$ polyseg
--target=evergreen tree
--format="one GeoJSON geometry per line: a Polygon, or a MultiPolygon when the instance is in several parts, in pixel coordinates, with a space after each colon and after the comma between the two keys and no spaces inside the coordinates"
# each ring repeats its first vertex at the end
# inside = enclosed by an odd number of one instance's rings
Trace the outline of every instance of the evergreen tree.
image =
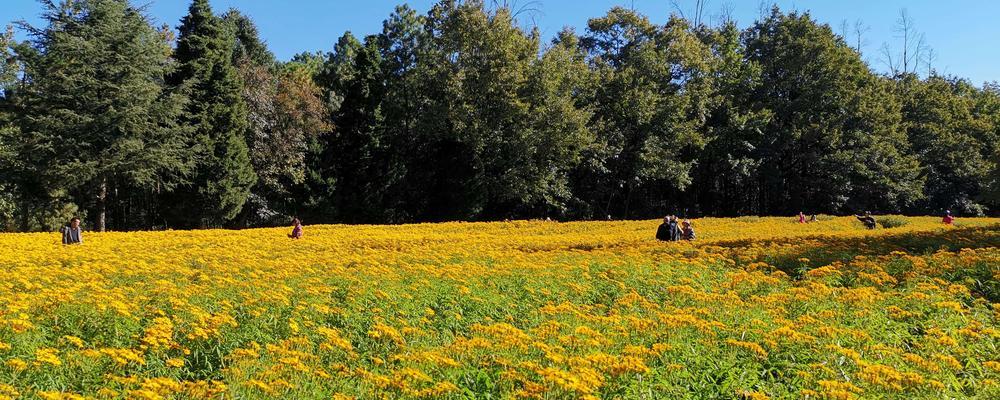
{"type": "Polygon", "coordinates": [[[764,156],[759,152],[763,131],[772,117],[769,110],[755,107],[749,95],[761,85],[761,67],[759,63],[748,59],[741,41],[741,32],[733,22],[729,22],[716,29],[701,29],[699,35],[713,53],[712,67],[713,97],[704,129],[707,144],[699,156],[694,179],[695,184],[690,191],[694,194],[700,208],[715,215],[737,216],[756,213],[759,208],[756,186],[764,156]]]}
{"type": "Polygon", "coordinates": [[[327,54],[324,61],[313,74],[323,103],[327,129],[319,131],[316,135],[311,135],[306,142],[304,181],[299,185],[294,185],[292,191],[294,196],[300,203],[297,214],[312,221],[335,221],[337,211],[332,199],[339,185],[335,160],[339,156],[336,151],[337,140],[334,116],[341,111],[341,106],[345,99],[344,95],[355,76],[355,59],[362,48],[361,43],[348,31],[338,39],[333,52],[327,54]]]}
{"type": "MultiPolygon", "coordinates": [[[[141,11],[123,0],[95,0],[83,2],[48,3],[43,18],[49,26],[43,28],[26,27],[34,38],[30,48],[22,48],[18,57],[24,62],[24,84],[16,93],[15,100],[19,133],[14,138],[12,146],[23,168],[24,186],[40,204],[66,201],[87,209],[96,230],[105,230],[110,207],[123,210],[115,225],[127,229],[129,216],[143,215],[138,209],[127,209],[134,193],[151,193],[175,185],[190,166],[183,156],[183,143],[175,122],[180,112],[181,98],[165,90],[162,84],[170,69],[169,46],[163,33],[153,28],[141,11]]],[[[147,202],[137,206],[147,208],[147,202]]]]}
{"type": "Polygon", "coordinates": [[[324,157],[337,184],[332,197],[333,212],[338,216],[338,220],[355,223],[385,221],[382,214],[384,189],[386,185],[385,173],[388,148],[385,139],[384,119],[382,111],[382,102],[385,96],[381,65],[382,61],[374,36],[369,36],[354,58],[353,77],[343,89],[344,100],[339,109],[332,117],[336,127],[324,157]]]}
{"type": "Polygon", "coordinates": [[[14,30],[13,26],[7,26],[3,32],[0,32],[0,98],[6,99],[6,92],[16,81],[19,68],[14,53],[14,30]]]}
{"type": "Polygon", "coordinates": [[[195,167],[189,183],[171,193],[163,204],[169,211],[169,218],[174,225],[193,227],[219,226],[232,220],[241,211],[257,178],[252,167],[244,134],[248,126],[246,105],[242,95],[242,83],[232,61],[235,40],[232,33],[212,11],[208,0],[194,0],[180,26],[178,41],[174,57],[178,65],[178,71],[171,75],[169,82],[182,90],[190,99],[185,109],[184,124],[190,128],[188,144],[195,167]]]}
{"type": "Polygon", "coordinates": [[[900,77],[898,84],[905,102],[903,109],[909,140],[920,159],[927,185],[922,189],[928,198],[921,209],[937,213],[947,210],[968,215],[982,215],[987,209],[980,201],[982,194],[987,191],[993,167],[991,161],[997,137],[989,120],[990,113],[980,114],[976,112],[976,98],[977,90],[964,80],[933,76],[921,82],[911,74],[900,77]]]}
{"type": "Polygon", "coordinates": [[[13,48],[14,43],[13,26],[8,26],[5,32],[0,33],[0,231],[14,230],[13,220],[15,209],[15,193],[17,189],[14,184],[15,179],[12,174],[16,157],[11,148],[10,143],[16,136],[12,120],[14,116],[11,107],[9,90],[16,81],[19,68],[15,59],[13,48]]]}
{"type": "Polygon", "coordinates": [[[976,108],[976,114],[981,116],[992,139],[986,142],[987,147],[986,151],[992,164],[992,172],[987,180],[986,189],[982,196],[983,202],[989,206],[992,211],[1000,210],[1000,83],[993,81],[985,84],[978,97],[976,108]]]}
{"type": "Polygon", "coordinates": [[[745,33],[748,59],[762,66],[762,82],[751,94],[754,106],[773,115],[764,128],[762,140],[758,145],[762,161],[757,188],[761,214],[788,214],[802,210],[825,212],[859,211],[876,207],[887,207],[886,211],[897,210],[919,198],[918,165],[909,153],[899,120],[899,107],[889,90],[880,85],[857,53],[826,25],[817,24],[808,14],[783,13],[775,7],[770,15],[758,22],[745,33]]]}
{"type": "Polygon", "coordinates": [[[432,143],[418,127],[423,108],[430,100],[422,89],[421,63],[428,47],[428,36],[425,30],[426,19],[407,5],[398,6],[384,23],[378,41],[386,93],[382,102],[382,112],[384,121],[385,165],[382,175],[381,215],[386,222],[399,222],[411,220],[414,215],[419,215],[426,199],[425,182],[420,177],[421,173],[427,170],[424,158],[427,143],[432,143]]]}
{"type": "Polygon", "coordinates": [[[588,195],[590,204],[602,205],[606,213],[627,217],[637,214],[642,215],[652,210],[672,209],[670,205],[681,199],[677,194],[692,183],[691,170],[695,163],[693,154],[704,145],[704,137],[700,129],[707,113],[708,75],[709,52],[706,46],[692,34],[686,21],[675,17],[662,27],[655,26],[645,17],[625,8],[615,7],[604,17],[588,21],[588,34],[582,39],[600,83],[592,103],[594,110],[594,124],[599,144],[605,150],[600,159],[586,165],[598,166],[591,179],[598,181],[597,191],[588,195]]]}
{"type": "Polygon", "coordinates": [[[258,29],[252,19],[248,16],[243,14],[238,9],[230,9],[222,17],[223,21],[232,34],[235,41],[233,46],[232,61],[234,65],[240,65],[243,61],[248,61],[252,64],[271,68],[277,63],[276,58],[273,53],[269,50],[267,44],[260,38],[258,29]]]}

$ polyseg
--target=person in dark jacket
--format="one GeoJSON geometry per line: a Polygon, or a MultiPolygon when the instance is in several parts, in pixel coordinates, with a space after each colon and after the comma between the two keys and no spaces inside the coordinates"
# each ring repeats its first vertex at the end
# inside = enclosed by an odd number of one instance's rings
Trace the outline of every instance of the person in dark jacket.
{"type": "Polygon", "coordinates": [[[671,216],[669,226],[669,241],[680,241],[682,238],[682,231],[676,216],[671,216]]]}
{"type": "Polygon", "coordinates": [[[62,235],[62,244],[66,245],[81,244],[83,243],[82,234],[82,230],[80,226],[80,218],[74,216],[70,221],[69,225],[61,228],[60,232],[62,235]]]}
{"type": "Polygon", "coordinates": [[[872,230],[876,228],[877,224],[876,220],[872,215],[870,211],[866,212],[864,216],[856,215],[855,216],[858,220],[864,224],[867,229],[872,230]]]}
{"type": "Polygon", "coordinates": [[[656,233],[656,239],[662,241],[670,241],[670,216],[665,216],[662,222],[659,226],[656,233]]]}

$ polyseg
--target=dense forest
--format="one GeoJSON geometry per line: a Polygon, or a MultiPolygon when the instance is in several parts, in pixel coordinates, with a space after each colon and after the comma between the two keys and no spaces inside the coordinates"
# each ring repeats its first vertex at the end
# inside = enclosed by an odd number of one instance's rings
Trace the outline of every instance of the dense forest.
{"type": "Polygon", "coordinates": [[[156,26],[142,8],[125,0],[42,1],[44,26],[19,25],[31,39],[15,41],[12,28],[0,35],[0,219],[1,229],[25,231],[53,229],[72,215],[81,215],[91,230],[117,230],[255,226],[284,223],[293,215],[309,223],[382,223],[519,218],[588,219],[648,218],[670,213],[719,216],[849,212],[995,214],[1000,210],[1000,84],[974,84],[961,78],[941,75],[908,42],[887,53],[892,73],[878,73],[845,35],[803,13],[773,8],[744,28],[725,18],[710,22],[674,15],[661,25],[627,8],[616,7],[589,22],[582,33],[567,28],[550,40],[518,20],[516,11],[479,0],[441,0],[424,15],[404,5],[385,19],[381,33],[360,38],[346,32],[329,51],[302,53],[289,61],[276,60],[250,18],[235,10],[217,14],[206,0],[194,0],[178,27],[156,26]]]}

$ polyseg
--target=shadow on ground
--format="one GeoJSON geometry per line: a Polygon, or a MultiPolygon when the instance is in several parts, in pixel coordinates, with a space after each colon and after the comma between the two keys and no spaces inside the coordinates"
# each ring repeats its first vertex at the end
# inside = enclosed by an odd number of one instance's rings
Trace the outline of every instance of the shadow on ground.
{"type": "MultiPolygon", "coordinates": [[[[877,260],[883,270],[902,284],[909,278],[915,266],[906,256],[928,256],[941,252],[957,253],[964,250],[1000,249],[1000,224],[990,226],[941,229],[930,231],[893,233],[859,237],[814,236],[753,240],[737,240],[712,243],[713,250],[732,255],[756,255],[752,257],[730,257],[738,260],[737,266],[745,266],[754,262],[764,262],[796,279],[802,278],[805,273],[813,269],[837,263],[848,264],[859,256],[877,260]]],[[[995,251],[984,257],[973,257],[967,261],[962,261],[959,268],[942,268],[938,272],[931,266],[932,276],[968,286],[976,294],[995,302],[1000,301],[1000,283],[997,278],[1000,274],[1000,251],[995,251]]]]}

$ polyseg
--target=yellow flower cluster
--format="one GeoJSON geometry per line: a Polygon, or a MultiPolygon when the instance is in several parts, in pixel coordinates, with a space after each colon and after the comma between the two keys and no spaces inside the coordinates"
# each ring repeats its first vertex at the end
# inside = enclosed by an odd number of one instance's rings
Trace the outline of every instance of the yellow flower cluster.
{"type": "Polygon", "coordinates": [[[822,218],[819,223],[799,224],[795,218],[696,219],[697,242],[663,243],[653,239],[658,221],[457,223],[392,226],[309,226],[303,240],[288,240],[284,229],[90,234],[84,246],[63,247],[51,234],[0,234],[0,398],[84,399],[255,398],[337,399],[502,398],[551,399],[647,398],[830,399],[881,398],[1000,398],[1000,232],[994,219],[960,219],[958,226],[943,226],[938,218],[902,218],[902,227],[869,231],[853,218],[822,218]]]}

